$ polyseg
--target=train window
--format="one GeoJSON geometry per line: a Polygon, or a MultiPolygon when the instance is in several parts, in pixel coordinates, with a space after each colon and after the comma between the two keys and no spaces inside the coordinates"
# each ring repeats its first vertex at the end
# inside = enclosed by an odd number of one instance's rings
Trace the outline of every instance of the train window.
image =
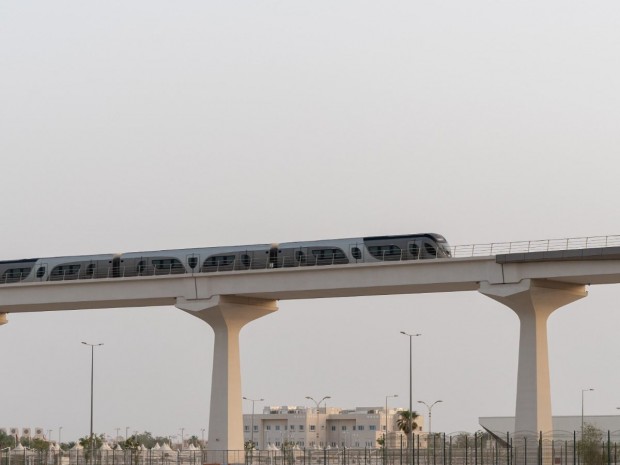
{"type": "Polygon", "coordinates": [[[409,246],[409,254],[417,258],[419,255],[419,246],[415,243],[410,243],[409,246]]]}
{"type": "Polygon", "coordinates": [[[361,259],[362,258],[362,254],[360,248],[356,247],[353,247],[351,250],[352,256],[357,260],[361,259]]]}
{"type": "Polygon", "coordinates": [[[368,249],[370,254],[374,257],[380,259],[394,259],[400,257],[401,253],[400,247],[393,245],[381,245],[379,246],[369,246],[368,249]]]}
{"type": "Polygon", "coordinates": [[[244,267],[249,267],[251,263],[251,259],[249,255],[245,254],[244,254],[242,255],[241,256],[241,261],[244,267]]]}
{"type": "Polygon", "coordinates": [[[171,258],[173,259],[153,259],[152,262],[153,265],[156,270],[169,270],[181,268],[182,266],[181,262],[177,259],[171,258]]]}
{"type": "Polygon", "coordinates": [[[428,243],[425,243],[424,246],[425,249],[428,254],[432,256],[436,256],[436,250],[434,246],[428,243]]]}
{"type": "Polygon", "coordinates": [[[86,270],[86,276],[89,277],[89,278],[94,276],[96,265],[94,264],[89,264],[86,270]]]}
{"type": "Polygon", "coordinates": [[[144,261],[142,259],[138,264],[136,270],[137,274],[140,276],[146,274],[146,266],[144,261]]]}
{"type": "Polygon", "coordinates": [[[41,278],[45,275],[46,269],[46,268],[44,265],[37,270],[36,276],[37,278],[41,278]]]}
{"type": "Polygon", "coordinates": [[[81,265],[77,264],[73,264],[71,265],[60,265],[54,268],[51,273],[50,278],[52,280],[56,279],[74,278],[79,272],[81,265]]]}
{"type": "Polygon", "coordinates": [[[191,269],[194,269],[196,266],[198,262],[198,257],[193,256],[188,258],[188,264],[191,269]]]}
{"type": "Polygon", "coordinates": [[[2,282],[13,281],[21,281],[29,275],[32,268],[28,267],[26,268],[17,268],[9,269],[4,272],[2,276],[2,282]]]}
{"type": "Polygon", "coordinates": [[[346,258],[344,252],[340,249],[315,249],[317,250],[312,250],[312,254],[319,260],[324,260],[341,259],[346,258]]]}
{"type": "Polygon", "coordinates": [[[224,266],[231,265],[235,259],[235,255],[223,255],[219,256],[213,256],[206,259],[203,265],[205,267],[211,267],[224,266]]]}

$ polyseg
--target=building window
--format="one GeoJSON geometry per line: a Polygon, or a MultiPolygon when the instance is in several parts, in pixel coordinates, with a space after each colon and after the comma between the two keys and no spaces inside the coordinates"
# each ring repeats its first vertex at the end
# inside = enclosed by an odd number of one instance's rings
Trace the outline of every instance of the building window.
{"type": "Polygon", "coordinates": [[[332,425],[331,428],[332,431],[336,431],[336,426],[334,425],[332,425]]]}
{"type": "Polygon", "coordinates": [[[363,431],[364,430],[364,426],[363,425],[360,425],[356,428],[360,431],[363,431]]]}
{"type": "Polygon", "coordinates": [[[295,426],[294,425],[290,425],[290,429],[291,431],[295,430],[295,426]]]}
{"type": "Polygon", "coordinates": [[[316,430],[315,425],[310,425],[310,431],[314,431],[316,430]]]}
{"type": "Polygon", "coordinates": [[[271,425],[267,425],[266,428],[266,430],[271,430],[271,425]]]}
{"type": "Polygon", "coordinates": [[[304,431],[304,425],[299,425],[299,431],[304,431]]]}
{"type": "Polygon", "coordinates": [[[280,429],[280,425],[276,425],[275,428],[276,431],[279,431],[280,429]]]}
{"type": "Polygon", "coordinates": [[[254,425],[253,429],[255,430],[253,431],[258,431],[258,425],[254,425]]]}
{"type": "Polygon", "coordinates": [[[342,431],[346,431],[347,429],[346,425],[343,425],[341,428],[342,431]]]}
{"type": "Polygon", "coordinates": [[[369,430],[374,431],[376,431],[376,425],[370,425],[369,428],[369,430]]]}

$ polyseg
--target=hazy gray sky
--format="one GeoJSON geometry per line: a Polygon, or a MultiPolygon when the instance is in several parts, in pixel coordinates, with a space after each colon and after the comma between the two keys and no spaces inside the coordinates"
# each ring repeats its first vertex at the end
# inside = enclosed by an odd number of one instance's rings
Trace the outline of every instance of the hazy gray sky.
{"type": "MultiPolygon", "coordinates": [[[[0,233],[0,259],[304,240],[435,231],[444,234],[452,245],[565,237],[619,234],[620,4],[616,1],[337,1],[109,1],[105,2],[8,0],[0,4],[0,145],[3,200],[0,233]]],[[[246,326],[241,339],[243,394],[273,404],[305,405],[305,396],[331,396],[331,406],[384,405],[385,395],[399,393],[398,406],[408,405],[408,342],[399,330],[424,333],[415,343],[414,400],[445,401],[433,410],[433,428],[439,431],[476,430],[478,416],[514,415],[517,361],[518,319],[510,310],[477,293],[280,302],[280,311],[246,326]]],[[[213,334],[208,325],[172,307],[8,315],[11,323],[0,328],[0,426],[42,427],[67,440],[89,433],[90,352],[80,341],[105,342],[96,352],[95,431],[115,434],[115,428],[170,434],[197,434],[208,425],[213,334]]],[[[586,414],[615,414],[620,403],[618,286],[590,288],[590,296],[555,313],[548,322],[554,414],[580,414],[581,388],[596,388],[586,399],[586,414]]]]}

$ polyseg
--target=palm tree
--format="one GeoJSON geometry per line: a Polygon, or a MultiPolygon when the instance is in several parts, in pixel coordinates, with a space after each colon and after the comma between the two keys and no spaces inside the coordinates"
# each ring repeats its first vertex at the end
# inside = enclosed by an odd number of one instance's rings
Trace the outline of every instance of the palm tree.
{"type": "Polygon", "coordinates": [[[411,432],[416,430],[418,426],[415,421],[419,415],[415,411],[403,410],[398,413],[399,417],[397,420],[397,425],[398,429],[404,433],[408,437],[411,432]]]}

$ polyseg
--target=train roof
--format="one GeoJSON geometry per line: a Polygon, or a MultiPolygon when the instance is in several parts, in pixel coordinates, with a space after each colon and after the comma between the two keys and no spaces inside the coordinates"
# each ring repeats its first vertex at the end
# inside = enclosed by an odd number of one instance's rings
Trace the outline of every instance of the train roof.
{"type": "Polygon", "coordinates": [[[33,263],[40,259],[36,258],[33,258],[31,259],[24,259],[10,260],[6,260],[0,261],[0,265],[5,264],[20,264],[33,263]]]}
{"type": "Polygon", "coordinates": [[[418,233],[416,234],[393,235],[377,236],[369,236],[362,238],[365,240],[374,240],[399,239],[403,239],[415,237],[425,237],[445,241],[445,239],[442,235],[435,233],[418,233]]]}

